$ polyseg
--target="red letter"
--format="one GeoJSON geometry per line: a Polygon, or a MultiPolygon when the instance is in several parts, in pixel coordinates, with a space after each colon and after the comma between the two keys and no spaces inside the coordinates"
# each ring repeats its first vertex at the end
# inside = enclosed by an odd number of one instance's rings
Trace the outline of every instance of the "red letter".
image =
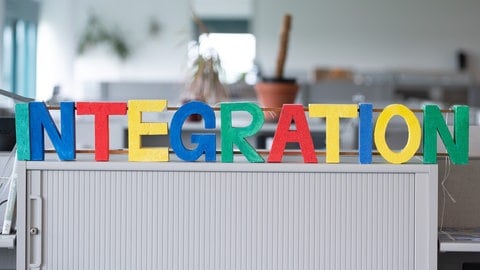
{"type": "Polygon", "coordinates": [[[76,106],[78,115],[95,115],[95,161],[109,161],[109,115],[126,115],[127,107],[126,103],[113,103],[91,102],[77,102],[76,106]]]}
{"type": "Polygon", "coordinates": [[[292,104],[286,104],[282,107],[276,131],[273,139],[272,146],[268,159],[268,162],[281,162],[285,148],[287,142],[296,142],[299,144],[303,157],[305,163],[317,163],[317,159],[310,131],[302,105],[292,104]],[[290,126],[292,122],[295,124],[296,130],[290,130],[290,126]]]}

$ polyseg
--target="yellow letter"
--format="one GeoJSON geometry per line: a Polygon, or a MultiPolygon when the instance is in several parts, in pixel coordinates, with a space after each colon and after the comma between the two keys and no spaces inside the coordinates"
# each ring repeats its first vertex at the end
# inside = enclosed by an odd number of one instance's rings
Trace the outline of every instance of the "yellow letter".
{"type": "Polygon", "coordinates": [[[374,138],[376,146],[383,158],[391,163],[400,164],[409,161],[414,155],[420,146],[421,138],[421,128],[418,120],[412,111],[405,106],[400,104],[393,104],[386,107],[380,114],[377,120],[374,133],[374,138]],[[397,115],[405,119],[408,130],[408,140],[404,148],[398,152],[391,150],[387,144],[385,134],[390,119],[397,115]]]}
{"type": "Polygon", "coordinates": [[[142,122],[142,112],[162,112],[167,106],[167,100],[128,100],[128,148],[129,146],[128,157],[129,161],[169,161],[169,151],[168,147],[156,147],[142,148],[141,143],[141,135],[168,135],[168,128],[166,122],[154,123],[146,123],[142,122]]]}
{"type": "Polygon", "coordinates": [[[339,126],[340,118],[353,118],[358,116],[358,105],[354,104],[309,104],[309,117],[326,117],[326,163],[340,163],[339,153],[340,149],[339,144],[339,126]]]}

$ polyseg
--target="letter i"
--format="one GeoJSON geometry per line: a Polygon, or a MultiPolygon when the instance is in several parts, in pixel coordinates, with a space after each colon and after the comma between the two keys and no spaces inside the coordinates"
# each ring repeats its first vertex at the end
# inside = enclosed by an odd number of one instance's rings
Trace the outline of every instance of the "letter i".
{"type": "Polygon", "coordinates": [[[359,155],[359,162],[362,164],[371,164],[372,160],[372,147],[373,125],[372,121],[373,115],[373,108],[372,104],[367,103],[363,103],[359,105],[359,124],[358,139],[359,149],[358,147],[359,155]]]}

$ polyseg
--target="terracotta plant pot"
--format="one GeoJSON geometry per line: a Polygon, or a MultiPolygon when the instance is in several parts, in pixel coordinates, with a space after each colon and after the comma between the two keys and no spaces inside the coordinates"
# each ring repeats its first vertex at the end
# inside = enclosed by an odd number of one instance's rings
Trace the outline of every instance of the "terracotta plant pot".
{"type": "MultiPolygon", "coordinates": [[[[294,104],[299,87],[295,80],[269,80],[267,81],[263,81],[255,85],[255,89],[260,106],[264,108],[276,108],[280,109],[284,104],[294,104]]],[[[264,113],[266,121],[274,121],[278,120],[280,110],[276,111],[265,111],[264,113]]]]}

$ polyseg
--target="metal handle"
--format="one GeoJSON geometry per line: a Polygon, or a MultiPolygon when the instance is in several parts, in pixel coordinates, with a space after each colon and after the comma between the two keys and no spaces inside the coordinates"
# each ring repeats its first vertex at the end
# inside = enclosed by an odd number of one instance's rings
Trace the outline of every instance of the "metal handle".
{"type": "Polygon", "coordinates": [[[42,210],[43,202],[41,197],[37,195],[32,195],[29,197],[30,203],[30,220],[29,222],[31,227],[29,229],[29,249],[30,253],[29,258],[29,268],[40,268],[42,261],[42,233],[41,229],[42,223],[42,210]]]}

